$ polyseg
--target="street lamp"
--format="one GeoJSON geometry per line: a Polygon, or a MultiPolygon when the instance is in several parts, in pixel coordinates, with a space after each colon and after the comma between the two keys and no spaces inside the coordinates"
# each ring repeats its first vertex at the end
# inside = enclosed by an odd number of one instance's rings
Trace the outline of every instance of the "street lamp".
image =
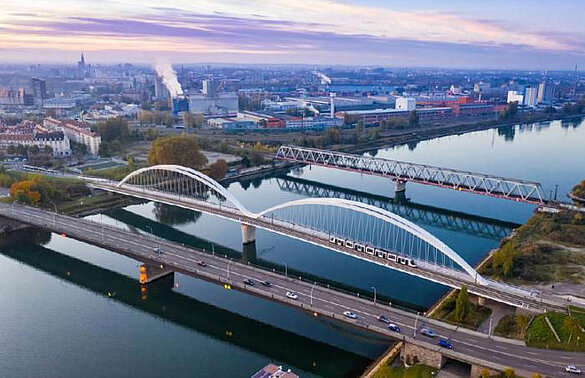
{"type": "Polygon", "coordinates": [[[376,306],[376,289],[373,285],[371,288],[373,290],[374,294],[374,306],[376,306]]]}
{"type": "Polygon", "coordinates": [[[230,265],[232,262],[232,260],[229,260],[227,266],[227,278],[229,281],[230,273],[230,265]]]}
{"type": "Polygon", "coordinates": [[[53,223],[55,226],[56,222],[57,206],[55,202],[54,201],[50,201],[54,206],[55,211],[53,215],[53,223]]]}
{"type": "Polygon", "coordinates": [[[150,225],[146,225],[146,226],[150,231],[152,237],[153,235],[153,230],[151,226],[150,225]]]}
{"type": "Polygon", "coordinates": [[[287,263],[283,261],[283,263],[285,267],[285,277],[288,277],[288,268],[287,263]]]}
{"type": "Polygon", "coordinates": [[[311,288],[310,295],[310,304],[312,307],[313,303],[313,291],[316,284],[316,282],[314,282],[311,288]]]}
{"type": "Polygon", "coordinates": [[[414,332],[413,337],[416,338],[417,324],[418,322],[419,312],[417,312],[415,320],[414,328],[414,332]]]}

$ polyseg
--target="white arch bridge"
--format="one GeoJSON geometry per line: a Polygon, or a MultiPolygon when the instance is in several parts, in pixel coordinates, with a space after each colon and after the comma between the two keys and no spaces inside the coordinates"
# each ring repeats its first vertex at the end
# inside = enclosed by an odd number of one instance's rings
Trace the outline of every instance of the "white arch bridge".
{"type": "Polygon", "coordinates": [[[466,283],[471,293],[517,306],[525,306],[525,300],[533,297],[532,293],[489,280],[481,276],[467,262],[448,246],[426,230],[395,214],[368,204],[336,198],[308,198],[283,203],[258,212],[251,212],[229,191],[210,177],[190,168],[174,165],[158,165],[140,169],[131,173],[119,182],[102,179],[83,177],[94,188],[198,211],[241,223],[243,243],[255,242],[255,228],[260,228],[326,248],[330,250],[456,288],[466,283]]]}

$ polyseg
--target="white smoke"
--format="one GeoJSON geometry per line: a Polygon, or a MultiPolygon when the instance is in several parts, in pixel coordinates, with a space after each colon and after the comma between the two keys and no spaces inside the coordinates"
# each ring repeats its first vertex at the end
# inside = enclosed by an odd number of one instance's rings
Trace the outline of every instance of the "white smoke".
{"type": "Polygon", "coordinates": [[[172,67],[172,64],[168,60],[160,59],[156,61],[154,68],[157,74],[161,79],[164,84],[169,91],[172,98],[176,98],[180,95],[183,95],[183,91],[181,86],[178,81],[176,73],[172,67]]]}

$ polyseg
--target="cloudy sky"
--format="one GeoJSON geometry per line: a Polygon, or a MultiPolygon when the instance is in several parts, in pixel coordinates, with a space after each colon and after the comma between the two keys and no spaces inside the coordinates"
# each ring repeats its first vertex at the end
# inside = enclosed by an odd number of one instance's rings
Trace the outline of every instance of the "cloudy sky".
{"type": "Polygon", "coordinates": [[[553,69],[572,69],[576,63],[585,66],[585,2],[580,0],[494,0],[486,1],[450,0],[133,0],[0,0],[0,62],[75,62],[82,50],[89,62],[151,62],[161,55],[175,62],[282,63],[490,68],[553,69]]]}

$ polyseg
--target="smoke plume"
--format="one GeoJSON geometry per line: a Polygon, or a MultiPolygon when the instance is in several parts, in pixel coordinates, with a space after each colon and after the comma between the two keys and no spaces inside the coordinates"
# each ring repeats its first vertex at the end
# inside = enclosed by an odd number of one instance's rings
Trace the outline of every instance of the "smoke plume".
{"type": "Polygon", "coordinates": [[[183,93],[182,87],[178,81],[176,73],[172,67],[171,63],[166,60],[160,59],[155,62],[155,70],[157,74],[161,79],[168,90],[169,90],[171,97],[175,98],[183,93]]]}

